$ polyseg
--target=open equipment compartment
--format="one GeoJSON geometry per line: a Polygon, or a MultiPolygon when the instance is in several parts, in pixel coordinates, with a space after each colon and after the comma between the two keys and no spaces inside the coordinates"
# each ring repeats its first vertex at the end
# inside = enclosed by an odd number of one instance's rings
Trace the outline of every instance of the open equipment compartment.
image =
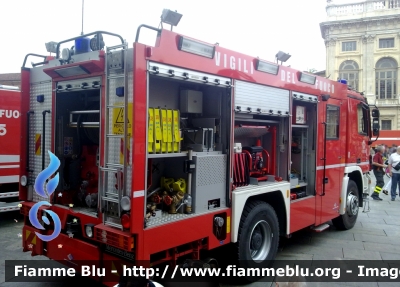
{"type": "Polygon", "coordinates": [[[235,81],[235,111],[234,134],[234,174],[233,178],[234,188],[238,190],[242,188],[256,190],[262,186],[274,185],[278,182],[288,182],[289,157],[287,151],[289,146],[290,104],[290,91],[241,81],[235,81]]]}
{"type": "Polygon", "coordinates": [[[100,77],[84,79],[86,85],[82,84],[82,80],[70,80],[58,82],[55,97],[55,154],[60,160],[60,166],[59,173],[60,175],[59,184],[56,190],[55,203],[68,206],[77,211],[83,212],[93,216],[97,216],[98,194],[99,139],[100,140],[99,128],[100,110],[100,77]]]}
{"type": "MultiPolygon", "coordinates": [[[[221,209],[226,208],[229,200],[229,156],[231,131],[229,127],[231,123],[231,90],[230,85],[217,85],[203,81],[188,81],[183,78],[175,77],[166,77],[161,73],[150,73],[148,79],[148,84],[147,162],[147,166],[146,226],[150,227],[221,209]]],[[[163,64],[149,63],[151,67],[158,67],[165,68],[163,64]]],[[[209,78],[213,75],[202,75],[201,78],[209,78]]],[[[168,71],[179,68],[165,67],[168,71]]]]}
{"type": "Polygon", "coordinates": [[[317,120],[317,103],[315,96],[293,92],[292,125],[291,159],[290,175],[291,191],[291,200],[297,200],[309,196],[315,195],[315,185],[316,171],[315,167],[316,159],[317,120]]]}

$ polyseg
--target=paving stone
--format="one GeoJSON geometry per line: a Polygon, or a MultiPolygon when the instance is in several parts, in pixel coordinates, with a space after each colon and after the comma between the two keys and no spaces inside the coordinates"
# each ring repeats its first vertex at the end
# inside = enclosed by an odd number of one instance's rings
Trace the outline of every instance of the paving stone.
{"type": "Polygon", "coordinates": [[[358,250],[350,248],[345,247],[343,250],[344,258],[356,259],[363,260],[382,260],[382,258],[379,252],[375,251],[369,251],[365,250],[362,252],[361,252],[358,250]]]}
{"type": "MultiPolygon", "coordinates": [[[[390,252],[392,253],[380,252],[382,259],[386,261],[397,261],[394,263],[396,263],[400,264],[400,254],[398,253],[390,252]]],[[[399,284],[400,286],[400,283],[399,284]]]]}
{"type": "Polygon", "coordinates": [[[394,225],[383,224],[379,224],[373,223],[366,222],[362,223],[362,225],[363,228],[378,229],[386,229],[399,230],[400,232],[400,226],[394,225]]]}
{"type": "Polygon", "coordinates": [[[385,218],[384,220],[386,224],[391,225],[395,225],[400,226],[400,222],[399,218],[391,217],[393,218],[385,218]]]}
{"type": "Polygon", "coordinates": [[[399,282],[378,282],[377,285],[378,283],[378,287],[398,287],[400,284],[399,282]]]}
{"type": "Polygon", "coordinates": [[[311,241],[312,246],[319,247],[343,247],[345,246],[349,248],[365,250],[364,245],[359,243],[361,242],[355,241],[344,240],[333,238],[313,238],[311,241]]]}
{"type": "Polygon", "coordinates": [[[289,248],[285,251],[293,253],[295,252],[307,254],[313,254],[313,255],[317,254],[321,254],[328,255],[332,257],[336,257],[343,258],[342,248],[338,247],[334,248],[334,247],[327,248],[327,247],[318,248],[320,247],[314,247],[312,245],[308,246],[298,246],[289,248]]]}
{"type": "Polygon", "coordinates": [[[387,253],[391,253],[400,254],[400,245],[391,244],[377,243],[365,242],[363,243],[365,250],[374,251],[376,251],[382,253],[382,252],[387,253]]]}
{"type": "Polygon", "coordinates": [[[369,242],[373,242],[390,244],[394,244],[398,243],[398,239],[392,237],[372,235],[364,234],[354,234],[355,239],[356,241],[369,242]]]}
{"type": "Polygon", "coordinates": [[[385,236],[392,237],[400,238],[400,230],[396,229],[384,228],[383,232],[387,235],[385,236]]]}
{"type": "Polygon", "coordinates": [[[368,223],[373,223],[382,224],[386,224],[386,221],[385,223],[384,218],[376,218],[376,215],[374,218],[368,217],[363,218],[359,218],[357,219],[361,221],[359,222],[365,223],[363,222],[368,223]]]}
{"type": "Polygon", "coordinates": [[[314,255],[311,254],[297,253],[282,252],[277,255],[276,260],[312,260],[314,255]]]}
{"type": "Polygon", "coordinates": [[[351,230],[343,231],[339,231],[333,230],[335,231],[327,231],[319,233],[314,233],[316,234],[312,237],[315,238],[335,238],[344,240],[348,240],[350,241],[354,240],[354,236],[352,232],[351,234],[351,230]]]}
{"type": "Polygon", "coordinates": [[[329,261],[334,260],[341,260],[344,258],[342,257],[335,257],[335,256],[333,257],[329,255],[321,254],[317,254],[313,255],[313,260],[325,260],[329,261]]]}
{"type": "Polygon", "coordinates": [[[375,235],[387,236],[386,232],[384,231],[384,227],[380,228],[382,229],[377,229],[365,227],[353,227],[353,228],[349,230],[349,232],[354,233],[368,234],[375,235]]]}

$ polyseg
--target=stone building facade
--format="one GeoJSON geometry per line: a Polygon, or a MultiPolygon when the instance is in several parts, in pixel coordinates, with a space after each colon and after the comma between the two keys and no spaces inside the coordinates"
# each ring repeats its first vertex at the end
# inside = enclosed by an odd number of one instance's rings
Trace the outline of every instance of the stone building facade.
{"type": "Polygon", "coordinates": [[[399,75],[400,53],[400,0],[388,0],[384,1],[368,0],[359,3],[337,4],[333,1],[328,0],[326,9],[327,13],[327,21],[320,24],[321,34],[326,46],[326,76],[335,80],[341,78],[347,80],[350,87],[365,94],[370,104],[375,104],[380,110],[381,130],[400,130],[400,79],[399,75]]]}

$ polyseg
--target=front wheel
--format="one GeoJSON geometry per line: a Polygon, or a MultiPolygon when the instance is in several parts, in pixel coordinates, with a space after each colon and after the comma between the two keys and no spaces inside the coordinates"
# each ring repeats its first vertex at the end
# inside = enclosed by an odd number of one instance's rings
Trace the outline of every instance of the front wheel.
{"type": "Polygon", "coordinates": [[[342,230],[347,230],[353,228],[356,222],[358,216],[359,206],[359,193],[358,188],[356,184],[353,180],[349,180],[347,189],[346,204],[345,214],[341,215],[338,217],[332,220],[333,223],[336,228],[342,230]]]}
{"type": "MultiPolygon", "coordinates": [[[[277,252],[279,241],[279,228],[278,219],[274,209],[268,204],[262,201],[250,201],[245,207],[240,222],[237,246],[238,250],[238,263],[241,268],[264,268],[269,266],[275,258],[277,252]]],[[[248,281],[252,281],[257,278],[247,278],[248,281]]]]}

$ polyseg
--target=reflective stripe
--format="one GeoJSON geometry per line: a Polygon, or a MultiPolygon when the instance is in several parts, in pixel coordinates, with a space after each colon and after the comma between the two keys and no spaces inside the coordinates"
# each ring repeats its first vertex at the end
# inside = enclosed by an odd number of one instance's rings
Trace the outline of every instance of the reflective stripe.
{"type": "Polygon", "coordinates": [[[140,190],[142,191],[137,191],[133,192],[133,196],[134,198],[139,197],[143,197],[144,195],[144,190],[140,190]]]}
{"type": "Polygon", "coordinates": [[[20,156],[18,155],[0,155],[0,163],[12,163],[19,162],[20,160],[20,156]]]}
{"type": "Polygon", "coordinates": [[[19,182],[19,176],[17,175],[12,175],[10,176],[0,176],[0,183],[8,183],[19,182]]]}
{"type": "MultiPolygon", "coordinates": [[[[367,165],[370,163],[368,162],[363,162],[358,164],[356,163],[347,164],[343,163],[344,164],[327,165],[325,168],[327,169],[330,169],[335,168],[349,166],[356,166],[367,165]]],[[[317,166],[316,170],[322,170],[324,169],[324,166],[317,166]]]]}
{"type": "Polygon", "coordinates": [[[0,169],[1,169],[4,168],[2,169],[7,168],[19,168],[19,165],[0,165],[0,169]]]}
{"type": "MultiPolygon", "coordinates": [[[[330,169],[340,167],[344,167],[347,165],[345,164],[336,164],[334,165],[328,165],[325,167],[326,169],[330,169]]],[[[317,166],[317,170],[322,170],[324,169],[324,166],[317,166]]]]}

